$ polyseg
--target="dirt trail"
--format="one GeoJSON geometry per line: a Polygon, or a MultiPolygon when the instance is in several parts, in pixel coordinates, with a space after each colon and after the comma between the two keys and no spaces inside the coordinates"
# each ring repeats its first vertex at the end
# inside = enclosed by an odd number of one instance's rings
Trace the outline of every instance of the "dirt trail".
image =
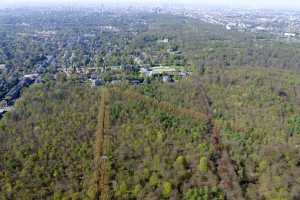
{"type": "Polygon", "coordinates": [[[199,79],[194,79],[194,83],[198,90],[199,94],[200,100],[205,108],[205,111],[207,115],[208,119],[207,126],[209,136],[210,134],[212,144],[214,148],[215,156],[214,164],[220,181],[219,186],[223,189],[225,193],[226,199],[235,200],[242,200],[244,199],[241,188],[239,183],[239,179],[235,171],[234,165],[233,165],[229,155],[223,144],[221,139],[219,127],[215,124],[213,119],[212,104],[213,103],[209,97],[204,87],[199,79]]]}
{"type": "Polygon", "coordinates": [[[165,112],[171,114],[175,116],[179,116],[188,117],[198,121],[200,120],[204,122],[207,122],[209,118],[208,118],[206,114],[194,111],[195,110],[184,108],[179,108],[165,101],[159,101],[150,97],[148,97],[137,92],[131,89],[124,91],[121,90],[117,88],[112,88],[113,93],[114,93],[119,95],[126,99],[131,99],[139,102],[143,102],[145,105],[149,106],[156,107],[163,110],[165,112]]]}
{"type": "Polygon", "coordinates": [[[109,181],[108,166],[108,159],[107,155],[109,150],[110,140],[110,112],[109,105],[110,95],[107,89],[103,89],[101,97],[101,101],[99,114],[98,119],[98,125],[96,133],[95,149],[94,154],[95,177],[96,191],[96,200],[106,200],[110,199],[109,181]]]}

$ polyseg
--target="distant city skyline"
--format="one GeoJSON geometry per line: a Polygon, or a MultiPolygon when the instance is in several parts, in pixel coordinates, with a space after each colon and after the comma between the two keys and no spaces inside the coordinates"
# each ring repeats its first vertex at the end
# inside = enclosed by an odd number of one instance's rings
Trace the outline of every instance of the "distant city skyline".
{"type": "Polygon", "coordinates": [[[52,5],[65,6],[89,6],[98,4],[111,5],[144,5],[152,6],[175,5],[181,5],[192,6],[190,5],[199,6],[206,6],[233,7],[233,8],[237,7],[254,8],[252,9],[259,8],[280,8],[287,9],[285,8],[294,9],[300,9],[300,0],[0,0],[0,7],[10,7],[15,6],[19,7],[24,6],[48,6],[52,5]]]}

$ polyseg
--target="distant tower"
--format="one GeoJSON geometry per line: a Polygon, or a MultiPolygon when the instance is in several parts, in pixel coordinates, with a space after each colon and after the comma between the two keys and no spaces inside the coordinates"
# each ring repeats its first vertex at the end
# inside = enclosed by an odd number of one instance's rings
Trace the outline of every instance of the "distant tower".
{"type": "Polygon", "coordinates": [[[100,13],[102,17],[104,14],[104,4],[102,3],[101,2],[100,0],[100,13]]]}
{"type": "Polygon", "coordinates": [[[96,7],[96,11],[98,20],[98,24],[96,25],[101,26],[101,21],[103,17],[104,13],[104,5],[102,1],[103,0],[99,0],[97,4],[98,4],[96,7]]]}
{"type": "Polygon", "coordinates": [[[71,12],[74,12],[74,4],[73,0],[71,0],[70,3],[70,8],[71,12]]]}

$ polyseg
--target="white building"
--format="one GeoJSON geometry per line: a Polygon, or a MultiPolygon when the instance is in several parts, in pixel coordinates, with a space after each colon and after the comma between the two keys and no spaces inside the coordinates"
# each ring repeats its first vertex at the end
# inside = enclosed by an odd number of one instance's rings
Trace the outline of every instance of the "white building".
{"type": "Polygon", "coordinates": [[[30,74],[24,75],[24,78],[27,78],[34,79],[38,77],[40,75],[36,73],[34,74],[30,74]]]}
{"type": "Polygon", "coordinates": [[[297,35],[294,33],[284,33],[284,36],[287,37],[295,37],[297,35]]]}

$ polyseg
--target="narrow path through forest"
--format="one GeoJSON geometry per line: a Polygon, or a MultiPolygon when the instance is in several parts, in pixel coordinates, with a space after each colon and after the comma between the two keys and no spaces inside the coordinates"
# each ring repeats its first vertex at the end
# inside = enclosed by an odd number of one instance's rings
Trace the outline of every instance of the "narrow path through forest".
{"type": "Polygon", "coordinates": [[[212,111],[212,103],[200,81],[193,81],[196,85],[199,93],[199,97],[204,105],[206,113],[195,112],[194,110],[183,108],[178,108],[169,103],[156,100],[138,93],[132,90],[122,91],[117,88],[111,88],[109,92],[107,88],[102,90],[98,125],[96,133],[95,150],[94,160],[95,170],[96,194],[96,200],[107,200],[111,198],[110,191],[108,164],[108,153],[111,140],[110,129],[110,108],[109,104],[111,103],[110,92],[116,93],[126,99],[131,99],[142,102],[151,106],[158,107],[168,113],[178,116],[187,116],[199,121],[200,120],[206,122],[207,125],[208,135],[213,145],[215,154],[214,165],[216,172],[219,178],[219,185],[225,192],[226,199],[237,200],[244,200],[237,175],[229,155],[222,143],[219,129],[214,123],[212,111]]]}
{"type": "Polygon", "coordinates": [[[214,163],[217,175],[218,175],[220,183],[219,182],[220,187],[224,190],[226,199],[235,200],[242,200],[244,199],[241,188],[239,183],[239,179],[236,173],[233,165],[229,155],[227,151],[224,147],[220,134],[220,129],[215,123],[213,118],[212,105],[213,103],[207,93],[204,87],[199,79],[194,79],[194,83],[198,91],[200,99],[205,109],[208,120],[207,126],[208,134],[211,138],[211,141],[214,148],[215,156],[214,163]]]}
{"type": "Polygon", "coordinates": [[[108,89],[103,89],[101,93],[101,100],[98,119],[98,125],[96,133],[95,142],[94,157],[94,165],[95,167],[94,174],[96,189],[96,200],[110,200],[109,172],[108,174],[108,157],[107,155],[109,150],[110,142],[110,110],[109,105],[110,95],[108,89]]]}

